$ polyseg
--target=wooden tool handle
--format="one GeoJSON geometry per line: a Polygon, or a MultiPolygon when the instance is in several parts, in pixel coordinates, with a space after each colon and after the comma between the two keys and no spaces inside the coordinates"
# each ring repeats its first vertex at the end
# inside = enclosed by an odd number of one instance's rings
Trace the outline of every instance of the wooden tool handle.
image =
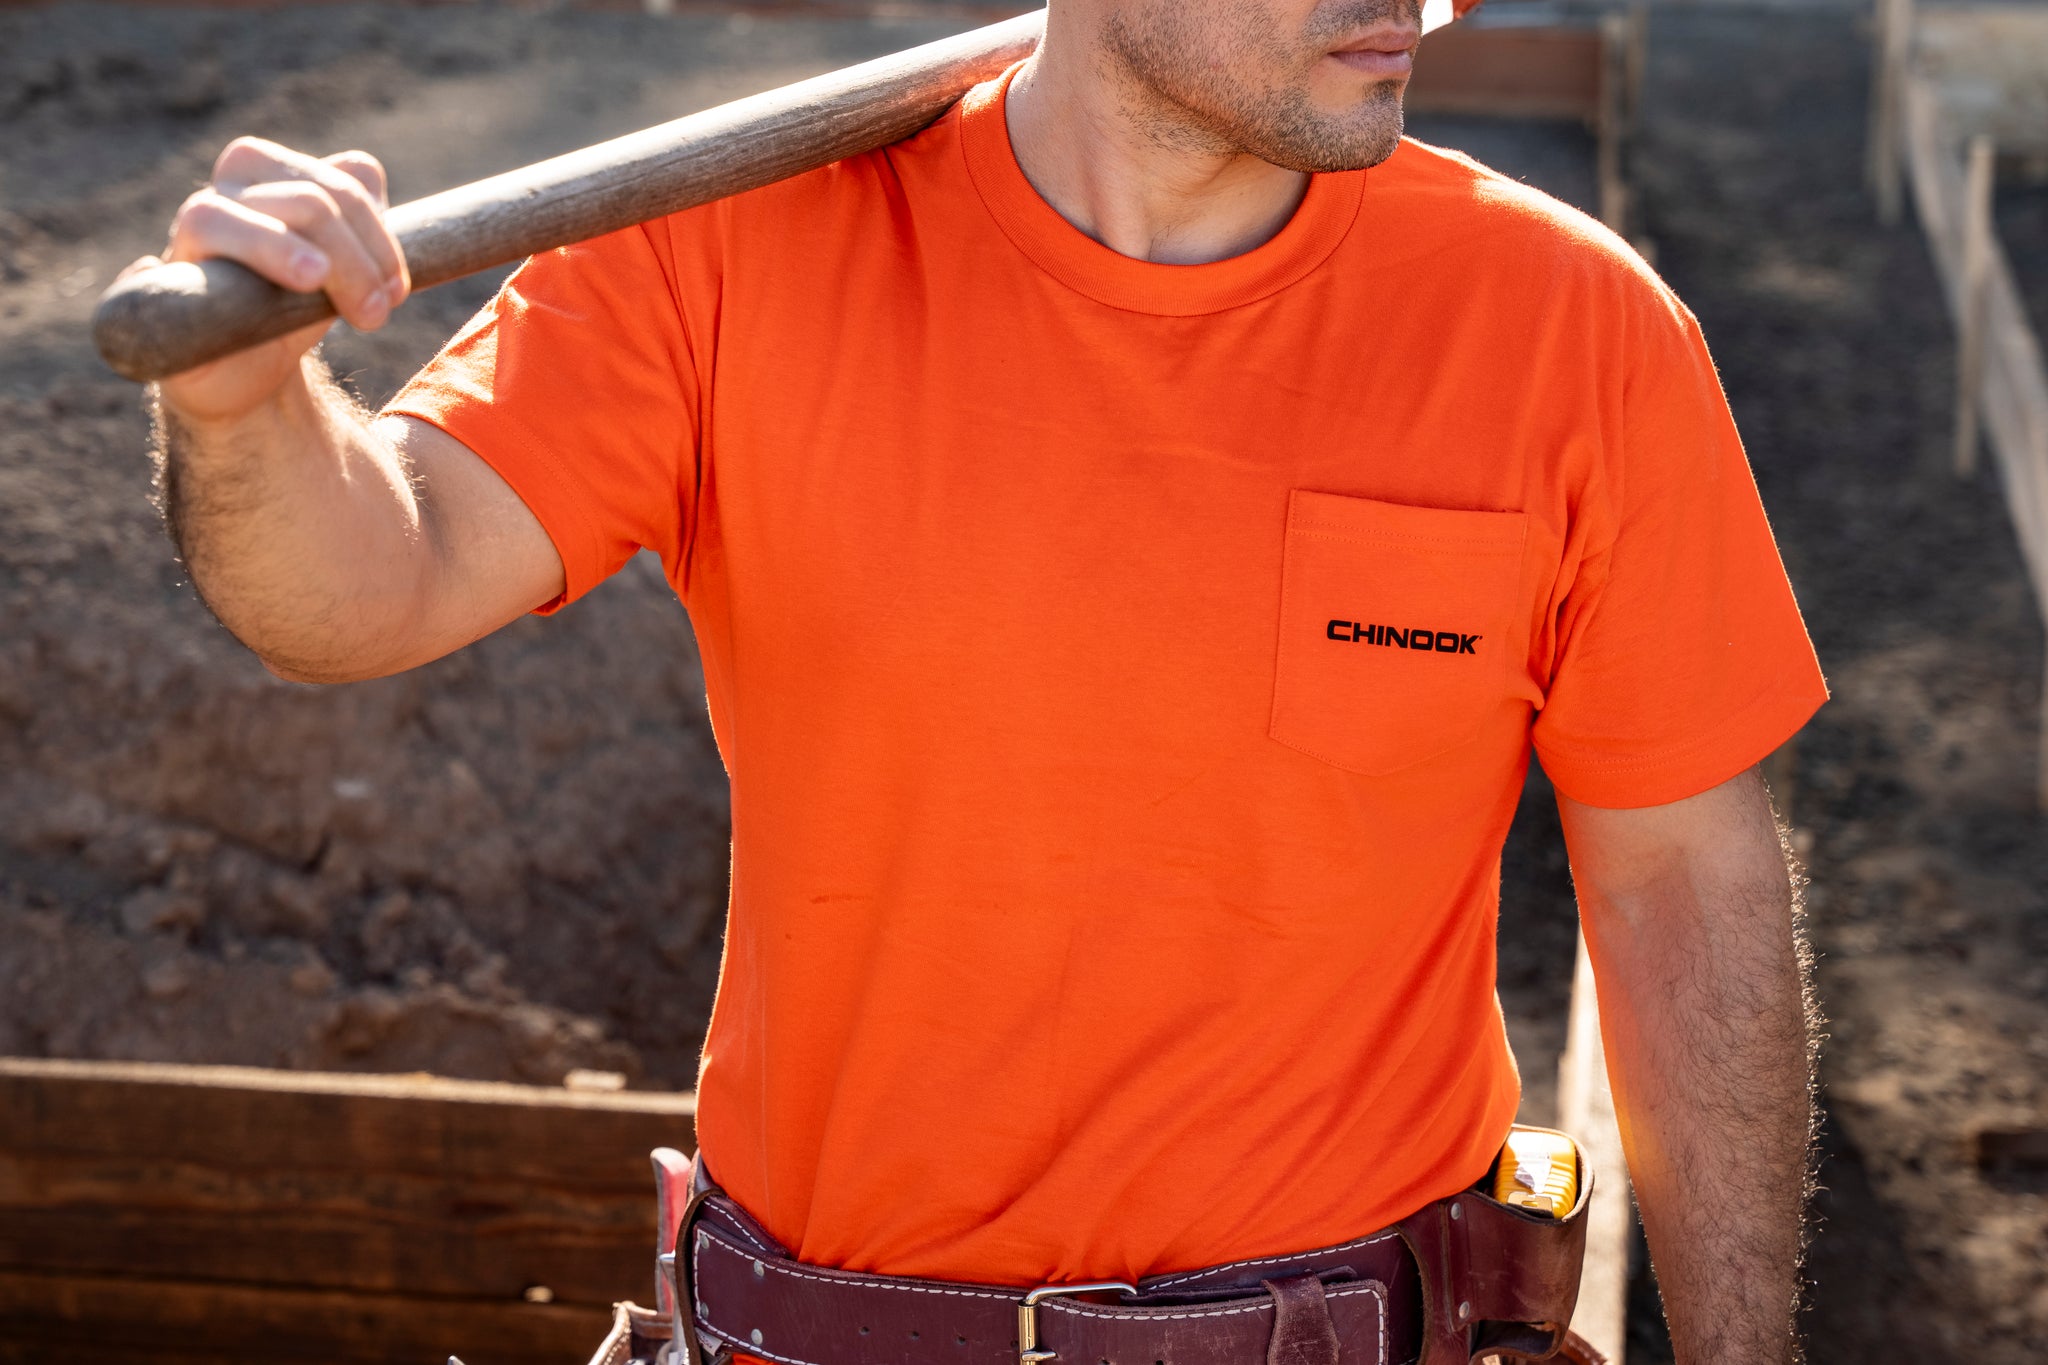
{"type": "MultiPolygon", "coordinates": [[[[1042,33],[1044,11],[1037,12],[741,100],[395,207],[386,216],[404,251],[416,290],[754,188],[901,140],[929,125],[967,90],[1033,51],[1042,33]]],[[[287,291],[229,260],[159,265],[118,282],[99,300],[93,319],[95,345],[111,369],[132,380],[147,381],[172,375],[327,317],[335,312],[325,294],[287,291]]]]}

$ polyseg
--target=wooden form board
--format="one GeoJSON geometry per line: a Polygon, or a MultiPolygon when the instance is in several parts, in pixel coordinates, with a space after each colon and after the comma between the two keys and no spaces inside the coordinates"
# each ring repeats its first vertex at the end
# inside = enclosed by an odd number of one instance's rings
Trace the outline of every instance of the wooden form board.
{"type": "Polygon", "coordinates": [[[1912,70],[1936,86],[1946,118],[1960,139],[1988,134],[2003,152],[2024,156],[2048,155],[2048,4],[1915,7],[1910,46],[1912,70]]]}
{"type": "Polygon", "coordinates": [[[0,1059],[0,1363],[76,1361],[92,1346],[174,1360],[439,1361],[454,1353],[477,1365],[584,1360],[604,1332],[614,1300],[651,1297],[655,1207],[647,1153],[656,1146],[694,1146],[694,1096],[584,1092],[424,1078],[345,1076],[256,1070],[0,1059]]]}
{"type": "Polygon", "coordinates": [[[1639,2],[1590,22],[1552,18],[1533,23],[1519,14],[1504,22],[1489,19],[1486,11],[1425,36],[1403,102],[1409,110],[1426,113],[1573,120],[1593,130],[1598,140],[1598,214],[1615,232],[1628,236],[1630,208],[1623,165],[1640,98],[1647,39],[1647,8],[1639,2]]]}
{"type": "Polygon", "coordinates": [[[1577,119],[1591,127],[1599,125],[1607,66],[1602,31],[1595,25],[1491,25],[1470,19],[1435,31],[1423,39],[1404,103],[1415,111],[1512,117],[1577,119]]]}
{"type": "MultiPolygon", "coordinates": [[[[1970,381],[2043,622],[2048,628],[2048,369],[2004,250],[1986,223],[1975,237],[1968,229],[1971,199],[1962,151],[1935,83],[1909,68],[1899,81],[1899,129],[1915,207],[1958,326],[1971,329],[1963,350],[1974,373],[1970,381]]],[[[2048,677],[2042,681],[2042,717],[2037,766],[2037,801],[2048,810],[2048,677]]]]}
{"type": "MultiPolygon", "coordinates": [[[[2048,374],[2044,374],[2042,352],[2002,247],[1994,238],[1979,243],[1984,335],[1983,380],[1979,396],[1992,450],[1998,459],[2010,509],[2039,601],[2048,622],[2048,374]]],[[[1965,169],[1959,142],[1945,117],[1935,85],[1916,73],[1908,73],[1902,88],[1903,133],[1914,203],[1954,314],[1960,319],[1966,311],[1965,169]]]]}

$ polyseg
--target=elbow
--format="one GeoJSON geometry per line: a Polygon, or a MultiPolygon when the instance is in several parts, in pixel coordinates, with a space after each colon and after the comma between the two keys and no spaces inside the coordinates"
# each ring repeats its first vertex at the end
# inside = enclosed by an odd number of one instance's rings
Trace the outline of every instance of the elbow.
{"type": "Polygon", "coordinates": [[[360,680],[358,676],[343,670],[313,666],[260,653],[256,655],[267,672],[281,681],[299,684],[330,685],[360,680]]]}
{"type": "Polygon", "coordinates": [[[382,660],[367,661],[360,655],[318,658],[302,653],[250,646],[251,650],[268,673],[283,682],[325,686],[373,680],[401,670],[402,666],[381,666],[382,660]]]}
{"type": "Polygon", "coordinates": [[[327,688],[352,681],[369,681],[401,672],[406,665],[391,667],[366,667],[360,663],[310,663],[301,659],[280,659],[274,655],[259,653],[256,657],[266,672],[277,679],[327,688]]]}
{"type": "Polygon", "coordinates": [[[296,684],[331,685],[368,681],[400,672],[424,659],[408,654],[403,633],[369,631],[347,613],[311,614],[288,629],[269,628],[243,632],[224,619],[223,623],[275,679],[296,684]]]}

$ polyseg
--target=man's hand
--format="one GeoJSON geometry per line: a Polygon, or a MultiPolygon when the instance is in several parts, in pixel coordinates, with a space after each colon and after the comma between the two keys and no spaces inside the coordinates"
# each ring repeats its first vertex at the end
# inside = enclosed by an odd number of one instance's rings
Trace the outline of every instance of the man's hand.
{"type": "Polygon", "coordinates": [[[1812,1125],[1810,1024],[1790,874],[1764,785],[1754,769],[1700,795],[1665,806],[1634,810],[1605,810],[1558,798],[1599,995],[1603,1036],[1622,1137],[1680,1365],[1779,1365],[1796,1357],[1793,1326],[1812,1125]]]}
{"type": "MultiPolygon", "coordinates": [[[[423,422],[397,416],[373,423],[308,352],[327,328],[323,322],[197,368],[157,385],[160,480],[166,518],[196,586],[216,616],[280,676],[301,681],[340,681],[379,676],[435,659],[562,593],[562,564],[540,522],[490,466],[453,437],[423,422]]],[[[172,228],[168,260],[229,258],[293,289],[324,288],[343,317],[363,330],[380,326],[409,288],[402,252],[383,221],[386,182],[380,165],[356,151],[319,159],[256,139],[239,139],[222,152],[212,184],[187,199],[172,228]]]]}
{"type": "MultiPolygon", "coordinates": [[[[384,168],[369,154],[354,150],[319,159],[258,138],[240,138],[229,144],[216,162],[211,183],[189,196],[175,217],[163,261],[231,258],[277,284],[302,292],[323,288],[342,317],[360,330],[379,328],[410,289],[402,250],[382,218],[388,203],[384,168]]],[[[190,424],[230,421],[248,414],[298,376],[300,359],[324,334],[324,321],[164,381],[161,400],[190,424]]],[[[130,266],[127,273],[160,263],[148,256],[130,266]]]]}

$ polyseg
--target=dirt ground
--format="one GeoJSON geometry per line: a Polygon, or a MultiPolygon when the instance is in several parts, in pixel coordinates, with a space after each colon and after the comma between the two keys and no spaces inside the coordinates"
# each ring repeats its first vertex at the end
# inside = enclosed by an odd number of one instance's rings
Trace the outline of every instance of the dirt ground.
{"type": "MultiPolygon", "coordinates": [[[[159,244],[168,215],[230,134],[253,131],[322,151],[361,144],[386,158],[400,199],[956,28],[955,22],[353,6],[213,11],[80,5],[0,10],[0,1053],[401,1070],[553,1082],[575,1067],[623,1071],[639,1086],[688,1086],[716,968],[727,849],[724,784],[708,737],[688,623],[657,574],[634,567],[555,620],[523,622],[459,656],[399,680],[326,691],[274,681],[204,614],[171,556],[151,511],[139,396],[91,357],[82,319],[120,263],[159,244]]],[[[1914,225],[1880,230],[1859,182],[1867,50],[1848,10],[1659,8],[1638,176],[1643,234],[1707,328],[1836,698],[1799,740],[1789,811],[1812,867],[1811,924],[1832,1037],[1823,1065],[1828,1122],[1810,1328],[1814,1361],[2022,1362],[2048,1357],[2048,1172],[2024,1159],[1979,1161],[1976,1134],[2048,1128],[2048,827],[2032,808],[2043,634],[1994,481],[1947,475],[1952,338],[1914,225]]],[[[1538,1117],[1546,1117],[1573,936],[1564,855],[1539,777],[1505,856],[1501,986],[1538,1117]]],[[[423,295],[373,340],[337,334],[329,354],[372,403],[391,391],[490,291],[480,279],[423,295]]],[[[1512,131],[1463,121],[1417,129],[1581,197],[1574,129],[1512,131]]],[[[2000,231],[2048,321],[2048,190],[2014,185],[2001,197],[2000,231]]],[[[1642,1276],[1632,1360],[1668,1358],[1642,1276]]]]}
{"type": "MultiPolygon", "coordinates": [[[[940,26],[845,21],[774,25],[760,44],[746,18],[327,7],[259,12],[64,6],[0,14],[0,620],[0,1052],[436,1072],[554,1083],[573,1067],[623,1071],[637,1084],[689,1086],[715,977],[728,850],[724,781],[710,740],[688,622],[652,564],[637,565],[553,623],[524,622],[462,655],[404,678],[332,691],[277,683],[210,620],[184,582],[150,509],[139,393],[98,366],[80,323],[124,260],[159,246],[167,216],[237,131],[330,151],[360,144],[385,157],[401,200],[940,33],[940,26]]],[[[421,295],[374,341],[339,333],[329,356],[372,404],[390,393],[491,292],[492,278],[421,295]]]]}

